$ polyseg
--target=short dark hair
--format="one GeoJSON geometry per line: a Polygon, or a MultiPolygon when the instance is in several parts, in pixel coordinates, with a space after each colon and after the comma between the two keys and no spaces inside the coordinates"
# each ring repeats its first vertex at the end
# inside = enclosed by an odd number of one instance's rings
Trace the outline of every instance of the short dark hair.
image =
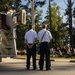
{"type": "Polygon", "coordinates": [[[32,29],[32,25],[29,25],[29,29],[32,29]]]}
{"type": "Polygon", "coordinates": [[[48,25],[44,24],[43,23],[42,28],[46,28],[47,26],[48,25]]]}

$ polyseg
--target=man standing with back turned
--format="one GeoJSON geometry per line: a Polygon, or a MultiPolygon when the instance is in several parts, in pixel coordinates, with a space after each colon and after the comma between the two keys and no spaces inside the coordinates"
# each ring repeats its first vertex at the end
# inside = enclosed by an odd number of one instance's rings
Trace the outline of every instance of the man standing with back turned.
{"type": "Polygon", "coordinates": [[[40,44],[40,57],[39,64],[40,70],[43,70],[44,62],[44,56],[45,54],[46,64],[46,70],[51,70],[51,66],[50,57],[50,49],[49,45],[51,41],[52,37],[51,33],[46,29],[47,27],[47,25],[45,24],[42,25],[42,29],[43,30],[39,31],[38,35],[38,39],[40,44]]]}
{"type": "Polygon", "coordinates": [[[30,31],[26,32],[25,36],[25,40],[27,47],[27,70],[31,69],[30,68],[30,59],[32,55],[33,63],[33,70],[36,70],[36,46],[35,42],[37,37],[37,33],[33,30],[33,26],[31,25],[29,26],[29,30],[30,31]]]}

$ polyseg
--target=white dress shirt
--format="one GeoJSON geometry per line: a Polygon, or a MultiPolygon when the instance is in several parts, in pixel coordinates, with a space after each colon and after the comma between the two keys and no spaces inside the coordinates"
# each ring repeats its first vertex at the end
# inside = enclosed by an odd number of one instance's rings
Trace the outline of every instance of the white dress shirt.
{"type": "Polygon", "coordinates": [[[26,33],[24,37],[28,42],[29,43],[31,43],[31,45],[36,37],[37,39],[37,35],[36,31],[35,31],[32,29],[27,32],[26,33]]]}
{"type": "Polygon", "coordinates": [[[38,38],[39,42],[45,42],[50,42],[51,38],[52,40],[52,36],[50,32],[51,31],[45,30],[47,29],[42,29],[42,30],[38,32],[38,38]],[[42,41],[41,40],[42,37],[45,31],[46,31],[46,32],[42,40],[42,41]]]}

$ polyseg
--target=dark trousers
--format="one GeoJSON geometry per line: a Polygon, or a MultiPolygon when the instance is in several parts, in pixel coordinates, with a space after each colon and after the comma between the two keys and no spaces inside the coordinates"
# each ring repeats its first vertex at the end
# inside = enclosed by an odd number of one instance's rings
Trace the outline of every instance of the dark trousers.
{"type": "Polygon", "coordinates": [[[42,42],[44,43],[40,43],[40,56],[39,65],[40,69],[43,69],[44,63],[44,58],[45,56],[46,64],[46,69],[49,69],[51,67],[50,56],[50,50],[49,43],[47,42],[42,42]]]}
{"type": "MultiPolygon", "coordinates": [[[[30,59],[32,55],[33,65],[34,70],[36,67],[36,45],[35,43],[31,49],[30,50],[27,46],[27,69],[31,68],[30,67],[30,59]]],[[[29,45],[31,45],[30,43],[29,45]]]]}

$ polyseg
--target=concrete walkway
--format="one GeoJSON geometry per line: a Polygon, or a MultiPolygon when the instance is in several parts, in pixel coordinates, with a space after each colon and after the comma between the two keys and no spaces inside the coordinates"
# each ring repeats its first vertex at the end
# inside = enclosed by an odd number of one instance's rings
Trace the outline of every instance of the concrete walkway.
{"type": "Polygon", "coordinates": [[[51,64],[51,70],[47,71],[46,72],[45,65],[44,66],[44,70],[42,71],[39,70],[38,61],[37,59],[37,70],[32,70],[32,64],[31,62],[30,70],[26,70],[26,59],[15,59],[11,58],[13,59],[9,58],[3,58],[3,62],[0,63],[0,75],[75,75],[75,63],[70,62],[69,63],[70,59],[65,60],[63,59],[55,59],[55,61],[52,61],[51,64]]]}

